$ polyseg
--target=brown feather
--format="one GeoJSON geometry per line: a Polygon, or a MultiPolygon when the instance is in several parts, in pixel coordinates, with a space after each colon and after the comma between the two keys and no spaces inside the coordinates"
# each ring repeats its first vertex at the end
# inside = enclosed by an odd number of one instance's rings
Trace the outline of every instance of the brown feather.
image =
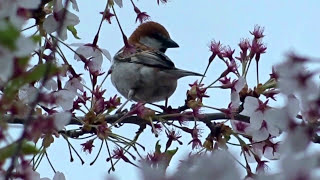
{"type": "Polygon", "coordinates": [[[146,22],[137,27],[135,31],[132,34],[129,39],[129,43],[132,44],[140,44],[140,38],[143,37],[147,37],[147,36],[151,37],[155,34],[160,34],[164,36],[170,38],[168,31],[161,25],[158,23],[151,21],[147,21],[149,22],[146,22]]]}

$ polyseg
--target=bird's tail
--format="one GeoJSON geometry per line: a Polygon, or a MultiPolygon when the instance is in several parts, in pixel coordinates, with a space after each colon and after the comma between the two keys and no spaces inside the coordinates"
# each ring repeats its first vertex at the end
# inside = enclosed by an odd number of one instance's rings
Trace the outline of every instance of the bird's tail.
{"type": "Polygon", "coordinates": [[[171,70],[167,70],[172,72],[169,73],[172,74],[177,78],[179,78],[187,76],[205,76],[202,74],[190,71],[183,70],[179,69],[173,69],[171,70]]]}

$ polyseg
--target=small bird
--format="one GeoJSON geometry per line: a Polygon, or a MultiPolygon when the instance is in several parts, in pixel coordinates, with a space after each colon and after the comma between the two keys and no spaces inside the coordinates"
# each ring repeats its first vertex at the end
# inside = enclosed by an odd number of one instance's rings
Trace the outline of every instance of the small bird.
{"type": "Polygon", "coordinates": [[[173,62],[165,54],[167,48],[176,48],[180,46],[171,39],[167,30],[163,26],[155,22],[149,21],[140,25],[133,33],[128,40],[128,43],[136,50],[130,53],[125,52],[125,47],[119,50],[114,57],[111,68],[111,81],[118,91],[118,92],[129,100],[146,103],[151,103],[166,100],[173,94],[177,86],[177,80],[182,77],[187,76],[203,76],[201,74],[176,68],[173,62]]]}

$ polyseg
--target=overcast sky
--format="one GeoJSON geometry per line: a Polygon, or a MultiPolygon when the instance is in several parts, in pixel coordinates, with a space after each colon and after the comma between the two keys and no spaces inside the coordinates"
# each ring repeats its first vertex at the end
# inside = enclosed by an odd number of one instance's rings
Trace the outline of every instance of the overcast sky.
{"type": "MultiPolygon", "coordinates": [[[[208,47],[211,40],[219,40],[225,45],[229,45],[236,50],[235,55],[239,54],[238,44],[241,38],[251,37],[249,31],[252,31],[256,24],[265,27],[265,36],[264,41],[268,48],[266,54],[262,55],[260,62],[261,66],[260,71],[261,83],[269,78],[269,74],[273,65],[282,61],[286,52],[292,51],[314,57],[320,57],[319,45],[320,39],[320,26],[318,22],[320,15],[320,2],[316,0],[305,1],[297,0],[262,0],[258,1],[248,0],[240,0],[217,1],[209,0],[193,1],[171,0],[166,4],[158,6],[155,0],[141,0],[135,3],[141,11],[145,11],[151,16],[151,20],[161,23],[166,27],[172,38],[179,44],[181,48],[168,50],[167,54],[175,63],[176,67],[202,73],[206,66],[210,53],[208,47]]],[[[98,161],[92,166],[88,165],[94,158],[100,145],[96,143],[96,148],[91,155],[81,154],[86,160],[85,165],[81,166],[80,162],[74,155],[75,161],[69,164],[68,146],[63,140],[57,140],[49,149],[49,155],[57,170],[65,173],[67,179],[101,179],[105,177],[110,166],[105,160],[107,156],[106,148],[103,149],[98,161]]],[[[101,18],[100,12],[104,10],[106,1],[95,0],[93,1],[78,1],[80,12],[76,14],[80,17],[80,24],[76,26],[80,40],[74,39],[70,33],[67,43],[87,43],[92,42],[101,18]]],[[[100,47],[107,49],[113,56],[123,45],[122,38],[114,18],[112,24],[104,23],[98,43],[100,47]]],[[[125,32],[129,36],[138,25],[135,21],[136,16],[129,0],[124,0],[124,8],[116,8],[120,21],[125,32]]],[[[185,94],[189,84],[195,81],[196,77],[189,77],[179,81],[177,91],[170,99],[170,104],[174,106],[183,105],[185,94]]],[[[128,164],[122,162],[116,165],[116,170],[114,174],[122,180],[128,179],[138,179],[138,171],[128,164]]],[[[228,93],[213,90],[208,92],[211,98],[204,102],[217,107],[226,107],[230,98],[228,93]]],[[[211,83],[225,67],[219,62],[214,62],[204,82],[211,83]]],[[[146,153],[153,149],[156,139],[149,133],[151,129],[147,129],[140,140],[147,148],[146,153]]],[[[52,177],[52,172],[44,159],[38,170],[42,176],[52,177]]],[[[120,132],[131,139],[138,127],[134,126],[126,126],[120,132]]],[[[113,96],[116,92],[109,79],[105,85],[108,90],[106,96],[113,96]]],[[[183,157],[190,147],[186,148],[179,148],[179,156],[173,158],[174,165],[178,163],[179,158],[183,157]]],[[[104,71],[109,70],[110,62],[105,60],[104,71]]],[[[248,83],[255,83],[255,76],[253,72],[248,83]]],[[[67,50],[66,54],[72,62],[73,54],[67,50]]],[[[190,139],[188,134],[184,142],[185,147],[190,139]]],[[[159,141],[164,147],[166,139],[159,141]]],[[[80,144],[85,142],[78,140],[73,144],[80,144]]],[[[202,141],[207,136],[203,133],[202,141]]],[[[80,146],[77,151],[80,152],[80,146]]]]}

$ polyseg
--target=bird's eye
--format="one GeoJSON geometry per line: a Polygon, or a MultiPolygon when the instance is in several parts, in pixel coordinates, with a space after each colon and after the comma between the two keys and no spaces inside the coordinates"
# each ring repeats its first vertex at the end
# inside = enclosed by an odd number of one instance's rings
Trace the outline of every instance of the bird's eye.
{"type": "Polygon", "coordinates": [[[152,36],[154,39],[161,41],[167,38],[164,37],[164,36],[158,33],[153,33],[152,36]]]}

